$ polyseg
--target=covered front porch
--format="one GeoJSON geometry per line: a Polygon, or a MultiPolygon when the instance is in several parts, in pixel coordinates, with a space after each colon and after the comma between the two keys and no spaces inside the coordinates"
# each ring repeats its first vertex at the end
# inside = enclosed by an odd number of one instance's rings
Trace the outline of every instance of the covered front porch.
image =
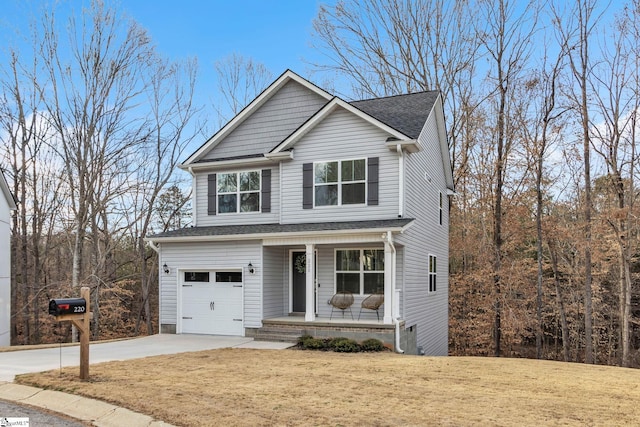
{"type": "Polygon", "coordinates": [[[396,348],[396,331],[404,330],[404,323],[401,318],[401,290],[398,285],[401,281],[403,266],[402,259],[403,247],[394,242],[394,231],[376,229],[346,233],[325,233],[319,235],[290,238],[267,238],[262,241],[262,328],[246,328],[246,334],[257,338],[295,342],[301,335],[310,335],[318,338],[342,336],[360,341],[369,338],[377,338],[391,348],[396,348]],[[349,308],[342,310],[331,304],[332,296],[345,291],[354,299],[349,308]],[[362,303],[371,295],[378,295],[383,298],[383,303],[377,310],[364,308],[362,303]]]}

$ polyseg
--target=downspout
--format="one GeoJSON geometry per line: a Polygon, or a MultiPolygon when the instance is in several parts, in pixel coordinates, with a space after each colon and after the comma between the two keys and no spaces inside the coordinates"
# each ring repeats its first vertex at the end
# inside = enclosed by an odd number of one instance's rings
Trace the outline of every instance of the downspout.
{"type": "Polygon", "coordinates": [[[404,216],[404,157],[404,153],[400,144],[396,144],[396,150],[399,156],[399,162],[398,166],[399,174],[399,190],[398,188],[399,197],[398,201],[399,205],[398,217],[401,218],[404,216]]]}
{"type": "Polygon", "coordinates": [[[194,227],[197,226],[197,207],[196,188],[197,186],[196,177],[193,171],[193,167],[189,166],[187,171],[191,174],[192,178],[192,201],[191,205],[192,211],[192,224],[194,227]]]}
{"type": "Polygon", "coordinates": [[[397,353],[404,353],[404,350],[400,346],[400,333],[399,310],[399,301],[397,300],[398,296],[396,286],[396,275],[397,271],[396,262],[396,255],[397,257],[396,249],[393,243],[391,230],[386,232],[386,240],[393,254],[392,257],[392,267],[391,265],[392,275],[392,317],[395,327],[395,349],[397,353]]]}
{"type": "MultiPolygon", "coordinates": [[[[158,254],[158,280],[160,283],[160,256],[161,256],[159,247],[152,241],[148,240],[146,244],[158,254]]],[[[158,316],[158,325],[161,325],[161,314],[159,309],[158,316]]],[[[162,305],[161,292],[159,292],[159,307],[163,306],[162,305]]]]}

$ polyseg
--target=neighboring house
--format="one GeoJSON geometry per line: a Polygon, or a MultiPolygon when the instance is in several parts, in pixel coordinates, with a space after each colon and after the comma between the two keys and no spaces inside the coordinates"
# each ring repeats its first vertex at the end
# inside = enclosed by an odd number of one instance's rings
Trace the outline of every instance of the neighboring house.
{"type": "Polygon", "coordinates": [[[159,252],[160,278],[160,332],[253,336],[262,339],[294,338],[302,333],[316,336],[377,337],[397,350],[412,354],[446,355],[448,351],[448,196],[454,192],[441,95],[437,92],[425,92],[346,103],[290,71],[285,72],[231,121],[207,141],[180,166],[193,176],[193,226],[148,237],[147,241],[159,252]],[[344,313],[327,302],[339,291],[351,291],[356,302],[344,313]],[[383,293],[385,302],[379,312],[364,309],[359,321],[361,300],[374,293],[383,293]]]}
{"type": "Polygon", "coordinates": [[[11,229],[10,231],[11,211],[16,209],[16,205],[15,200],[9,189],[7,182],[1,168],[0,170],[0,346],[9,346],[10,344],[11,282],[11,268],[10,245],[11,229]]]}

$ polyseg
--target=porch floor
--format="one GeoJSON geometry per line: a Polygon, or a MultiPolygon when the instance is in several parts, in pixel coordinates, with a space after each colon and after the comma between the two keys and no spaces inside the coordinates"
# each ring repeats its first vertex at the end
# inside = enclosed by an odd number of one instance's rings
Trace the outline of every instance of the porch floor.
{"type": "Polygon", "coordinates": [[[367,319],[361,320],[357,320],[356,316],[352,321],[351,316],[345,316],[343,319],[341,314],[336,315],[331,318],[325,317],[317,317],[312,321],[305,321],[304,316],[298,316],[294,315],[290,316],[284,316],[266,319],[263,320],[263,324],[266,322],[270,324],[281,324],[307,326],[311,325],[318,326],[339,326],[365,328],[369,327],[380,328],[394,328],[394,324],[384,324],[381,318],[379,321],[367,319]]]}

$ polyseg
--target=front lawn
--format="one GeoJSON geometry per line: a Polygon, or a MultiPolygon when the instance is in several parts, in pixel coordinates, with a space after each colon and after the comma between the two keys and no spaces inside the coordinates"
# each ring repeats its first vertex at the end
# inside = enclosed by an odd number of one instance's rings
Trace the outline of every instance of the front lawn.
{"type": "Polygon", "coordinates": [[[640,425],[640,370],[521,359],[404,356],[391,353],[349,354],[292,350],[221,349],[91,365],[89,382],[79,381],[78,367],[18,376],[15,382],[79,394],[110,402],[179,426],[266,426],[279,425],[362,426],[471,425],[640,425]]]}

